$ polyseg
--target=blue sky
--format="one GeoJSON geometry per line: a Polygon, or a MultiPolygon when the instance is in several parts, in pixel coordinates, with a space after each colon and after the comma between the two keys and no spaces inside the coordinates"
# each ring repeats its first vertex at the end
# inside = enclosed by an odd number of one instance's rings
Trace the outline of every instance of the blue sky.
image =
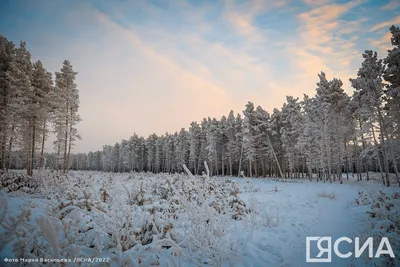
{"type": "Polygon", "coordinates": [[[146,136],[154,132],[158,134],[177,131],[182,127],[187,128],[192,120],[200,121],[204,117],[220,117],[228,114],[230,110],[241,112],[249,100],[271,112],[274,107],[280,108],[288,95],[302,97],[303,93],[314,95],[319,72],[324,71],[330,79],[334,77],[342,79],[346,91],[351,94],[348,79],[355,76],[362,60],[361,53],[367,49],[376,50],[382,58],[390,47],[389,27],[393,24],[400,25],[400,0],[377,1],[367,0],[343,1],[315,0],[290,1],[286,0],[166,1],[78,1],[2,0],[0,4],[0,33],[16,43],[25,40],[34,60],[40,59],[51,73],[59,70],[64,59],[70,60],[78,74],[77,80],[81,103],[80,114],[83,119],[78,128],[83,138],[77,145],[75,152],[85,152],[100,149],[103,144],[112,144],[135,133],[146,136]]]}

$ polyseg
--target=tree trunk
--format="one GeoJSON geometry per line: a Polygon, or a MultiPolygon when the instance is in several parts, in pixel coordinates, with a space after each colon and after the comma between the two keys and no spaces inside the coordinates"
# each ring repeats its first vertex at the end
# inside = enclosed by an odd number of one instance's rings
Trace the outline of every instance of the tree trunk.
{"type": "MultiPolygon", "coordinates": [[[[65,121],[65,126],[66,126],[65,130],[65,134],[64,139],[65,137],[64,144],[64,159],[63,170],[63,174],[65,174],[67,170],[68,166],[67,165],[67,159],[68,141],[68,135],[69,125],[68,114],[67,117],[65,121]]],[[[68,112],[68,105],[67,107],[67,114],[68,112]]]]}
{"type": "Polygon", "coordinates": [[[46,120],[43,124],[42,141],[41,147],[40,158],[39,169],[41,169],[45,166],[43,166],[44,160],[44,147],[46,135],[46,120]]]}
{"type": "Polygon", "coordinates": [[[379,107],[376,109],[378,110],[378,114],[380,130],[381,134],[380,133],[381,140],[381,144],[383,152],[383,157],[386,175],[385,180],[386,178],[386,186],[388,187],[390,186],[389,173],[389,168],[388,159],[385,146],[384,137],[385,136],[384,129],[383,118],[379,107]]]}
{"type": "Polygon", "coordinates": [[[70,126],[69,135],[69,141],[68,152],[66,162],[67,169],[66,172],[67,174],[69,170],[69,160],[72,144],[72,125],[70,126]]]}
{"type": "Polygon", "coordinates": [[[61,146],[61,140],[58,140],[57,143],[58,143],[57,150],[57,158],[56,167],[57,173],[59,172],[60,168],[60,162],[61,146]]]}
{"type": "Polygon", "coordinates": [[[242,145],[241,150],[239,163],[238,176],[240,176],[242,161],[244,147],[243,146],[243,142],[242,145]]]}
{"type": "MultiPolygon", "coordinates": [[[[393,146],[389,144],[389,152],[393,165],[395,171],[396,179],[397,179],[399,183],[399,187],[400,185],[400,181],[399,172],[397,167],[397,163],[395,157],[394,158],[393,146]]],[[[391,139],[387,133],[387,131],[385,131],[386,135],[386,139],[389,141],[391,141],[391,139]]]]}
{"type": "Polygon", "coordinates": [[[248,160],[249,165],[248,169],[249,167],[249,177],[252,177],[252,163],[250,157],[248,160]]]}
{"type": "Polygon", "coordinates": [[[219,172],[218,167],[218,158],[217,154],[216,143],[215,145],[214,151],[215,163],[216,175],[218,176],[219,173],[218,170],[219,172]]]}
{"type": "Polygon", "coordinates": [[[383,172],[382,166],[379,153],[379,147],[378,143],[376,139],[375,132],[373,125],[371,123],[371,128],[373,136],[374,142],[375,145],[377,150],[378,150],[377,156],[379,168],[380,170],[383,183],[385,186],[385,178],[383,172]]]}
{"type": "Polygon", "coordinates": [[[11,166],[11,154],[13,142],[13,135],[15,128],[14,122],[12,125],[12,129],[10,138],[8,146],[7,158],[6,163],[6,171],[8,171],[8,170],[11,166]]]}
{"type": "Polygon", "coordinates": [[[33,174],[33,168],[35,152],[35,143],[36,129],[35,125],[36,121],[35,122],[35,117],[33,117],[32,126],[32,134],[31,145],[31,149],[29,157],[29,162],[27,172],[28,176],[32,176],[33,174]]]}
{"type": "Polygon", "coordinates": [[[271,149],[276,162],[277,166],[279,170],[279,172],[281,176],[282,179],[283,177],[283,175],[279,162],[274,150],[274,149],[270,140],[269,136],[267,136],[268,142],[271,149]]]}
{"type": "Polygon", "coordinates": [[[229,170],[230,176],[234,175],[232,173],[232,156],[230,152],[229,153],[229,170]]]}

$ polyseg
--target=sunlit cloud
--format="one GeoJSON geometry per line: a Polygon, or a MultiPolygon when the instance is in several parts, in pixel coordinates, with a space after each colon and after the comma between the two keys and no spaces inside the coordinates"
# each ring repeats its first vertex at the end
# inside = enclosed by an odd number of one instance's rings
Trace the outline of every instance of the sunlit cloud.
{"type": "Polygon", "coordinates": [[[341,78],[347,91],[351,90],[347,81],[354,69],[351,68],[351,62],[356,59],[357,52],[354,41],[351,41],[343,35],[358,31],[361,23],[366,21],[365,17],[358,20],[348,21],[341,19],[342,16],[362,3],[361,1],[352,1],[344,4],[338,4],[334,3],[315,7],[308,11],[298,15],[300,26],[298,33],[301,45],[291,46],[290,48],[294,56],[294,64],[298,65],[304,81],[313,81],[314,85],[318,79],[317,75],[320,71],[324,71],[329,77],[333,76],[341,78]]]}
{"type": "Polygon", "coordinates": [[[370,30],[371,31],[375,31],[379,30],[383,28],[387,28],[391,26],[391,25],[395,25],[400,24],[400,16],[399,16],[395,18],[378,24],[374,25],[370,30]]]}

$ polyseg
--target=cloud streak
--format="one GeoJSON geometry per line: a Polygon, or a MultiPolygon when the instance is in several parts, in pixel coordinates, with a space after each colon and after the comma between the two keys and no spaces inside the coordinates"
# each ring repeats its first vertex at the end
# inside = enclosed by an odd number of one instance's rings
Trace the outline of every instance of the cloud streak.
{"type": "Polygon", "coordinates": [[[383,28],[387,28],[391,26],[391,25],[395,25],[400,24],[400,16],[399,16],[395,18],[378,24],[374,25],[370,30],[371,31],[375,31],[379,30],[383,28]]]}

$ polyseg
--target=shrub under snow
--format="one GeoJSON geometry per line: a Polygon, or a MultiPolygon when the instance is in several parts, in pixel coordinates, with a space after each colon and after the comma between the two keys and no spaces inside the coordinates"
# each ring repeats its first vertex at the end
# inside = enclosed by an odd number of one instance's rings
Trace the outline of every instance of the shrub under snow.
{"type": "MultiPolygon", "coordinates": [[[[366,193],[363,191],[359,191],[358,196],[354,202],[355,205],[366,205],[370,207],[367,211],[368,217],[363,220],[362,225],[359,229],[359,234],[365,239],[369,237],[374,237],[374,248],[378,247],[382,237],[387,237],[394,252],[394,255],[400,255],[400,196],[399,192],[385,193],[379,190],[378,192],[370,192],[366,193]]],[[[383,258],[382,266],[400,266],[400,262],[399,258],[392,258],[385,254],[383,258]]],[[[366,240],[362,240],[363,243],[366,240]]]]}
{"type": "MultiPolygon", "coordinates": [[[[51,205],[46,214],[37,214],[34,219],[29,209],[18,214],[9,213],[6,196],[1,197],[0,220],[0,256],[7,251],[18,257],[29,258],[54,258],[97,257],[110,258],[109,265],[143,266],[158,265],[162,262],[171,262],[171,266],[183,259],[190,260],[196,264],[220,265],[223,260],[233,260],[241,248],[235,248],[236,241],[226,234],[234,220],[242,220],[250,211],[238,196],[239,188],[237,184],[227,179],[213,179],[202,177],[190,177],[183,175],[157,175],[142,173],[133,175],[124,180],[118,175],[105,177],[94,172],[85,175],[74,172],[67,176],[59,176],[54,173],[46,173],[32,183],[26,182],[20,175],[2,180],[15,182],[3,182],[6,192],[13,191],[26,187],[34,189],[36,194],[43,195],[51,205]]],[[[66,266],[73,266],[77,263],[67,263],[66,266]]]]}

